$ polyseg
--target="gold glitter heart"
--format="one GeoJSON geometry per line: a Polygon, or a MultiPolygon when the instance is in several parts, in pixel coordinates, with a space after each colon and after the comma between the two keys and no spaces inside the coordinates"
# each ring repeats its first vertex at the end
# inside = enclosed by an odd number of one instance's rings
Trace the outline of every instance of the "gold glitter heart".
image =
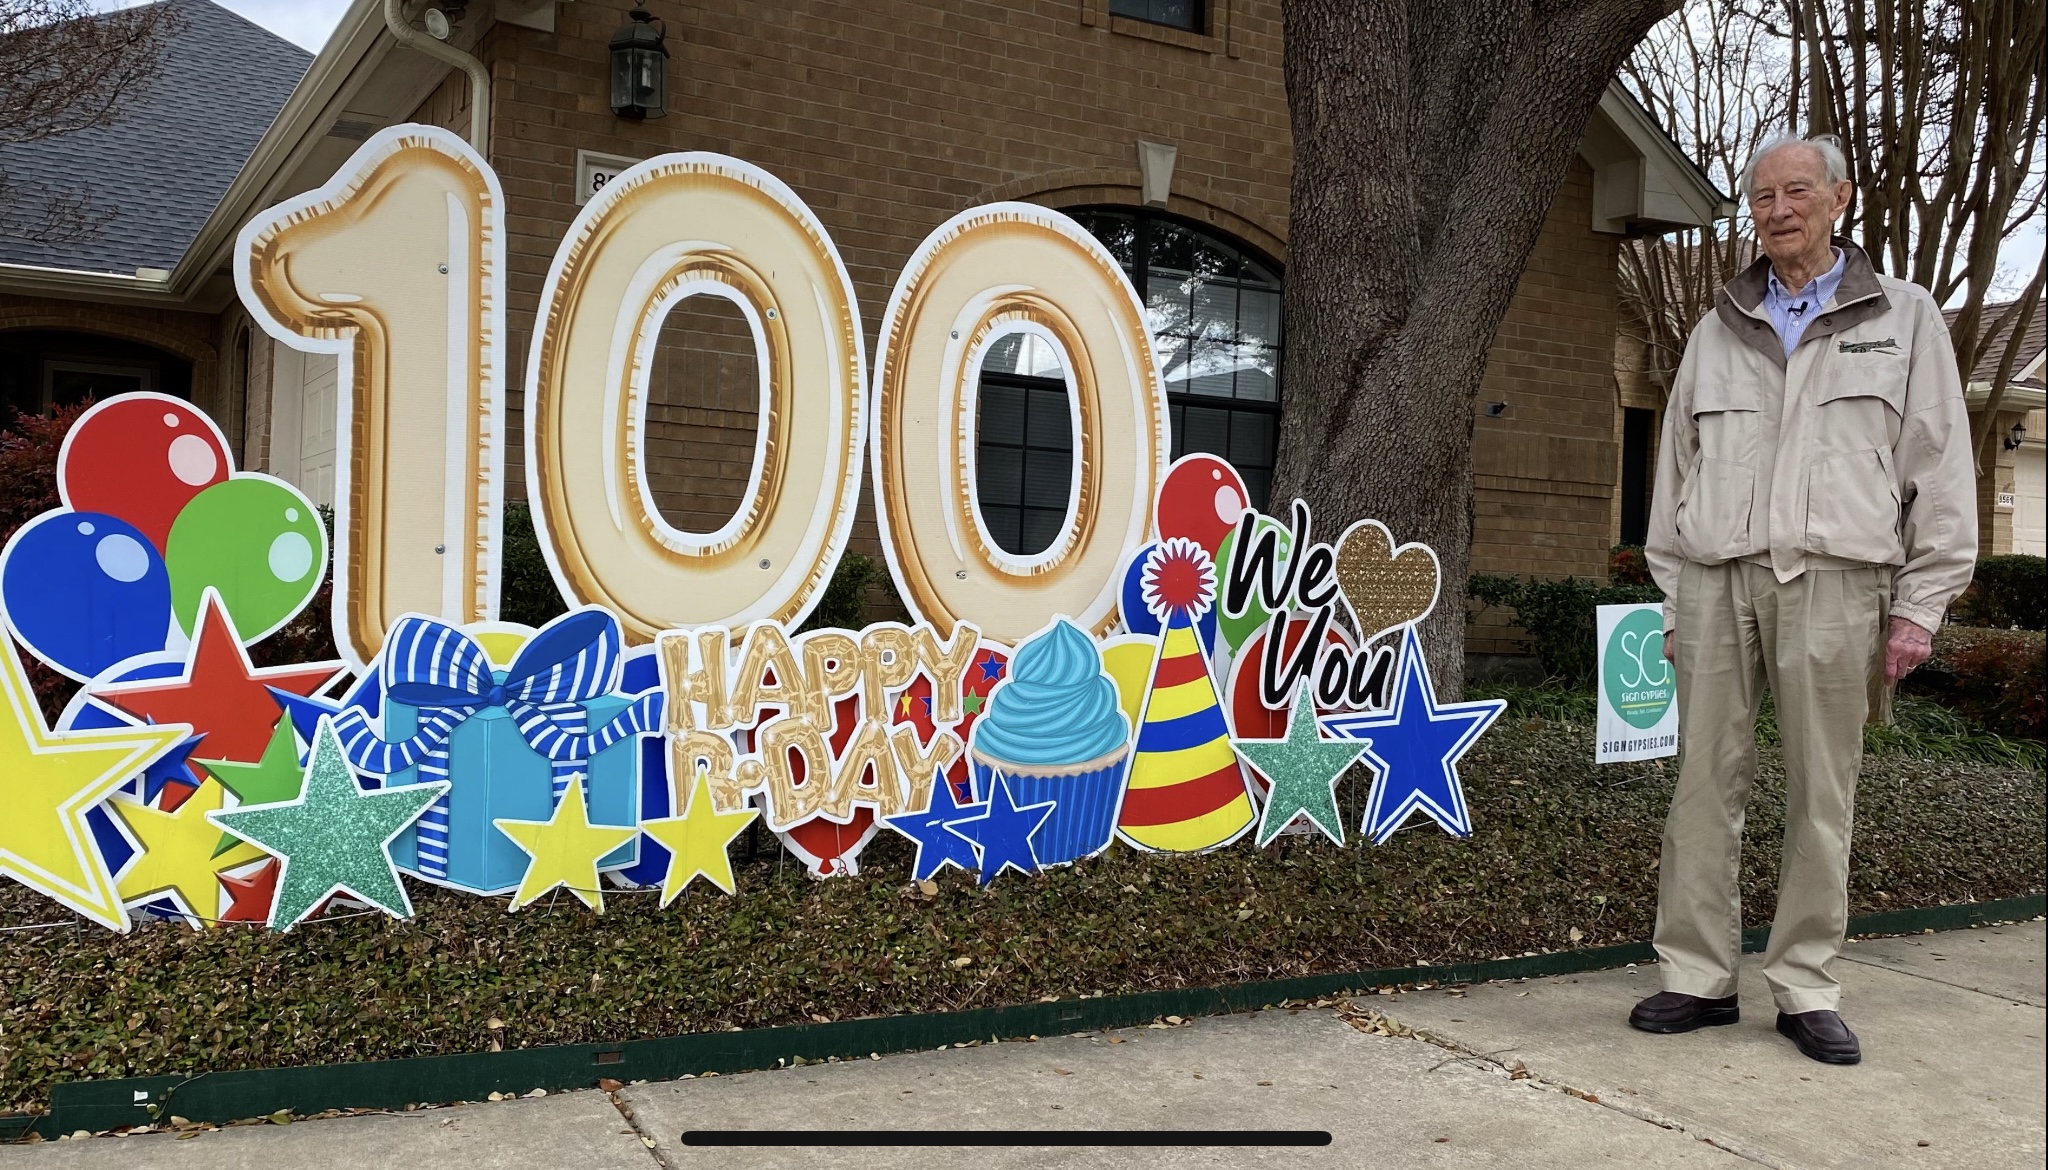
{"type": "Polygon", "coordinates": [[[1338,544],[1336,578],[1368,642],[1387,632],[1421,619],[1433,609],[1439,593],[1440,569],[1433,550],[1416,542],[1394,548],[1390,531],[1377,520],[1361,520],[1347,530],[1338,544]]]}

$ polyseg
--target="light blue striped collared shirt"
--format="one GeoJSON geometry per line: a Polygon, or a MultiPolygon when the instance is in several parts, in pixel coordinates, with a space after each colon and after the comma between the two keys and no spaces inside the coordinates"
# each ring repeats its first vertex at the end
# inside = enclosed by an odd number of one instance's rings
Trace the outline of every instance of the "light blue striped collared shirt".
{"type": "Polygon", "coordinates": [[[1834,297],[1845,271],[1845,256],[1838,247],[1834,250],[1835,262],[1830,269],[1810,282],[1796,294],[1786,292],[1774,269],[1769,273],[1763,306],[1774,329],[1780,338],[1788,361],[1798,344],[1807,325],[1822,312],[1826,304],[1834,297]]]}

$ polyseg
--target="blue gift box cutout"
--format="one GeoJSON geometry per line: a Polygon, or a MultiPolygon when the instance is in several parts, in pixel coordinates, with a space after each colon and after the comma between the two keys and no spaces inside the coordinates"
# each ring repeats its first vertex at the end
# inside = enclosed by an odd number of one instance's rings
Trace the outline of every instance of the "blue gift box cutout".
{"type": "MultiPolygon", "coordinates": [[[[506,893],[516,888],[530,860],[527,854],[493,825],[496,819],[547,821],[554,810],[552,763],[527,744],[508,709],[501,706],[480,709],[465,718],[448,739],[448,859],[446,876],[427,879],[480,894],[506,893]]],[[[589,758],[585,786],[590,824],[633,827],[639,823],[638,738],[629,736],[589,758]]],[[[418,728],[417,707],[387,699],[385,715],[386,736],[395,739],[412,735],[418,728]]],[[[418,850],[419,825],[410,826],[392,843],[391,856],[400,869],[421,877],[418,850]]],[[[606,695],[580,703],[590,726],[601,726],[632,704],[631,698],[606,695]]],[[[600,870],[632,865],[638,860],[638,836],[600,860],[600,870]]],[[[389,786],[421,782],[417,765],[387,779],[389,786]]],[[[502,684],[503,672],[493,672],[502,684]]]]}

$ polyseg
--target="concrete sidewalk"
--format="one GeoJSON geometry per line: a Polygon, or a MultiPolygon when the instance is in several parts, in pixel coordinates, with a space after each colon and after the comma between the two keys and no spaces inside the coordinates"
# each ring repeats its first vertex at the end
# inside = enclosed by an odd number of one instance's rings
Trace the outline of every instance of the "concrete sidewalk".
{"type": "Polygon", "coordinates": [[[1137,1029],[746,1074],[383,1115],[0,1148],[0,1167],[213,1168],[437,1167],[748,1168],[858,1159],[867,1167],[1420,1167],[1479,1165],[1681,1167],[2040,1167],[2044,1156],[2044,924],[2036,923],[1853,944],[1842,967],[1848,1018],[1864,1039],[1865,1063],[1849,1069],[1808,1062],[1772,1031],[1773,1011],[1753,968],[1745,971],[1743,1023],[1678,1038],[1634,1034],[1623,1022],[1632,1000],[1656,988],[1653,968],[1359,999],[1340,1008],[1267,1012],[1137,1029]],[[686,1128],[1316,1129],[1332,1133],[1329,1147],[1236,1149],[864,1148],[849,1151],[682,1147],[686,1128]]]}

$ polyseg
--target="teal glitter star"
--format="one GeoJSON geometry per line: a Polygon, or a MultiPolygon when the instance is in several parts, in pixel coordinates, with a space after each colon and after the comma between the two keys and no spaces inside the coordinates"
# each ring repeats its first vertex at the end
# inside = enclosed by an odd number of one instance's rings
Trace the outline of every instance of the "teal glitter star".
{"type": "Polygon", "coordinates": [[[1362,754],[1367,744],[1362,741],[1328,741],[1321,739],[1309,687],[1303,686],[1298,692],[1285,739],[1235,741],[1236,750],[1272,783],[1256,838],[1258,847],[1266,846],[1299,815],[1303,815],[1337,845],[1344,844],[1344,830],[1334,794],[1340,775],[1362,754]]]}
{"type": "Polygon", "coordinates": [[[213,824],[281,858],[276,895],[269,926],[288,932],[339,890],[399,918],[409,918],[414,912],[387,850],[392,840],[450,786],[446,781],[371,790],[361,789],[348,765],[328,717],[322,717],[316,730],[302,790],[294,800],[209,813],[213,824]]]}

